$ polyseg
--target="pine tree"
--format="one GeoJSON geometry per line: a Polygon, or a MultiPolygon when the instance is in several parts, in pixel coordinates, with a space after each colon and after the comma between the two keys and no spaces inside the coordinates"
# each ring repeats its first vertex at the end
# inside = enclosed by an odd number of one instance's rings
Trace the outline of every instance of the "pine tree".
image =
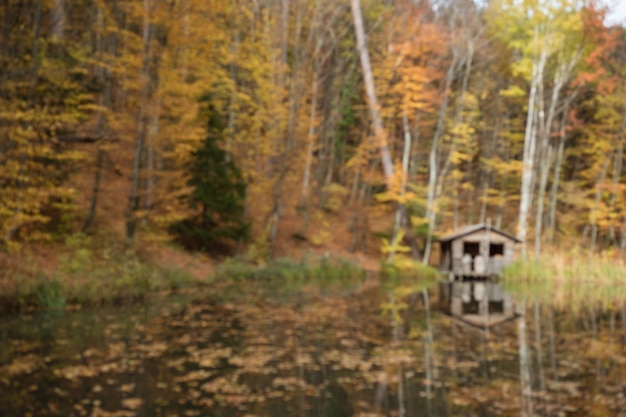
{"type": "Polygon", "coordinates": [[[190,179],[186,182],[192,189],[191,193],[183,198],[195,213],[186,219],[172,225],[170,230],[187,249],[206,251],[222,251],[231,247],[236,240],[248,238],[248,225],[244,218],[244,206],[246,186],[240,170],[233,161],[229,153],[223,150],[219,145],[224,135],[225,126],[219,114],[212,111],[209,117],[208,135],[199,148],[192,152],[189,168],[190,179]]]}

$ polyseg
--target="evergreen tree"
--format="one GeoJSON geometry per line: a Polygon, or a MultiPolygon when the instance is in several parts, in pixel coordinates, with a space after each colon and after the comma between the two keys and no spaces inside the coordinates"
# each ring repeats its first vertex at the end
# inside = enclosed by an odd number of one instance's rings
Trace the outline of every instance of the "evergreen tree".
{"type": "Polygon", "coordinates": [[[241,238],[247,238],[248,232],[248,225],[244,218],[244,206],[246,187],[241,172],[228,153],[222,149],[219,145],[224,134],[224,125],[220,116],[216,111],[210,111],[208,127],[208,135],[197,150],[193,151],[189,170],[190,178],[186,183],[194,189],[190,195],[184,197],[188,204],[195,214],[184,220],[172,225],[170,230],[185,247],[192,250],[213,251],[222,251],[230,246],[237,240],[241,238]]]}

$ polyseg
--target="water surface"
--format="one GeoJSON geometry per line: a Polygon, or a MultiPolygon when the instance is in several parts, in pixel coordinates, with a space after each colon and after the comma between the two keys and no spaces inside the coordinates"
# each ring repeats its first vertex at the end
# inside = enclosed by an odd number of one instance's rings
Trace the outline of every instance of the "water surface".
{"type": "MultiPolygon", "coordinates": [[[[0,318],[0,416],[343,416],[507,416],[530,415],[559,416],[626,416],[626,325],[624,303],[617,300],[570,305],[528,292],[508,293],[515,304],[515,317],[493,326],[471,323],[452,313],[450,300],[437,285],[426,290],[382,287],[369,283],[361,289],[334,294],[299,292],[276,297],[253,290],[225,296],[210,292],[160,298],[141,305],[30,314],[0,318]]],[[[480,305],[464,310],[474,315],[485,311],[493,318],[497,304],[480,311],[480,305]]],[[[469,303],[487,291],[474,293],[458,292],[469,303]]]]}

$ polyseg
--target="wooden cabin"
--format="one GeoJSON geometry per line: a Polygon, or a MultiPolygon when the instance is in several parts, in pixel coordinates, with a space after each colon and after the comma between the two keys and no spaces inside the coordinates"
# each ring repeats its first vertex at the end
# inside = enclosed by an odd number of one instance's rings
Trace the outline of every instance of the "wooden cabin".
{"type": "Polygon", "coordinates": [[[488,281],[441,281],[439,289],[439,303],[445,313],[466,324],[485,329],[498,325],[518,317],[519,313],[511,295],[504,290],[499,283],[488,281]]]}
{"type": "Polygon", "coordinates": [[[469,225],[439,239],[441,251],[440,260],[440,272],[448,274],[451,279],[484,279],[497,276],[501,273],[503,268],[513,260],[516,246],[520,241],[515,236],[486,224],[469,225]]]}

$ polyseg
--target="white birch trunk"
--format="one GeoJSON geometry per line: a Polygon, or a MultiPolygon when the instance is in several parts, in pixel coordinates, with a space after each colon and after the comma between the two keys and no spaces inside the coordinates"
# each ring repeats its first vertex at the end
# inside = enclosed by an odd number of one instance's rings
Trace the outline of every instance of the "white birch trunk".
{"type": "Polygon", "coordinates": [[[560,181],[561,170],[564,151],[564,146],[566,138],[566,121],[567,119],[568,103],[564,107],[561,121],[559,141],[553,177],[550,201],[550,210],[548,220],[548,226],[550,230],[550,243],[552,243],[554,238],[556,225],[556,214],[557,198],[560,181]]]}
{"type": "Polygon", "coordinates": [[[440,107],[437,126],[433,139],[429,156],[429,176],[426,209],[426,218],[428,225],[428,229],[423,262],[424,264],[428,264],[430,256],[432,244],[432,230],[435,226],[437,207],[437,195],[436,191],[439,174],[438,175],[439,167],[438,155],[439,147],[439,138],[443,135],[445,115],[447,111],[449,95],[448,93],[451,85],[454,74],[454,68],[456,65],[455,59],[450,65],[447,72],[445,85],[444,98],[440,107]]]}
{"type": "Polygon", "coordinates": [[[544,199],[547,184],[548,174],[551,164],[553,150],[549,142],[550,135],[552,128],[552,124],[556,115],[560,94],[570,76],[571,72],[576,64],[579,60],[581,53],[578,49],[568,62],[563,62],[555,73],[552,93],[547,116],[541,128],[541,151],[540,178],[540,186],[538,192],[538,201],[535,230],[535,253],[537,257],[541,250],[541,238],[543,225],[544,199]]]}
{"type": "MultiPolygon", "coordinates": [[[[534,166],[536,150],[536,128],[534,125],[536,97],[539,83],[542,79],[547,56],[546,50],[542,48],[539,60],[533,59],[533,64],[528,106],[524,143],[522,182],[520,196],[520,204],[518,224],[518,237],[522,243],[522,254],[526,257],[526,240],[529,215],[532,197],[532,185],[534,181],[534,166]]],[[[534,39],[535,46],[537,47],[539,43],[539,28],[535,26],[534,39]]]]}
{"type": "MultiPolygon", "coordinates": [[[[404,145],[402,161],[402,174],[401,191],[400,189],[401,196],[405,196],[408,179],[410,156],[412,141],[408,120],[407,110],[405,107],[402,118],[403,123],[404,145]]],[[[396,211],[396,216],[392,238],[392,242],[395,242],[398,231],[400,229],[402,220],[402,212],[399,206],[396,211]]],[[[394,252],[389,252],[389,261],[393,258],[394,252]]],[[[395,248],[395,244],[391,246],[395,248]]]]}
{"type": "Polygon", "coordinates": [[[378,102],[368,49],[367,48],[360,3],[360,0],[351,0],[351,5],[357,41],[357,49],[359,53],[364,79],[366,92],[368,99],[368,108],[373,121],[374,133],[377,141],[384,173],[387,184],[389,186],[394,175],[394,171],[392,159],[387,140],[387,133],[384,128],[381,115],[379,111],[380,107],[378,102]]]}
{"type": "MultiPolygon", "coordinates": [[[[357,41],[357,49],[359,53],[365,83],[366,93],[368,97],[368,108],[373,121],[374,130],[374,134],[377,141],[380,154],[380,158],[387,186],[391,190],[392,181],[394,176],[394,168],[390,150],[388,145],[387,134],[379,111],[380,107],[378,101],[375,86],[368,49],[367,48],[360,3],[360,0],[351,0],[351,6],[354,22],[355,33],[357,41]]],[[[418,251],[415,240],[415,236],[412,229],[410,219],[407,215],[405,206],[396,202],[395,203],[402,212],[403,222],[405,229],[405,237],[411,244],[412,254],[414,258],[420,257],[418,251]]]]}

